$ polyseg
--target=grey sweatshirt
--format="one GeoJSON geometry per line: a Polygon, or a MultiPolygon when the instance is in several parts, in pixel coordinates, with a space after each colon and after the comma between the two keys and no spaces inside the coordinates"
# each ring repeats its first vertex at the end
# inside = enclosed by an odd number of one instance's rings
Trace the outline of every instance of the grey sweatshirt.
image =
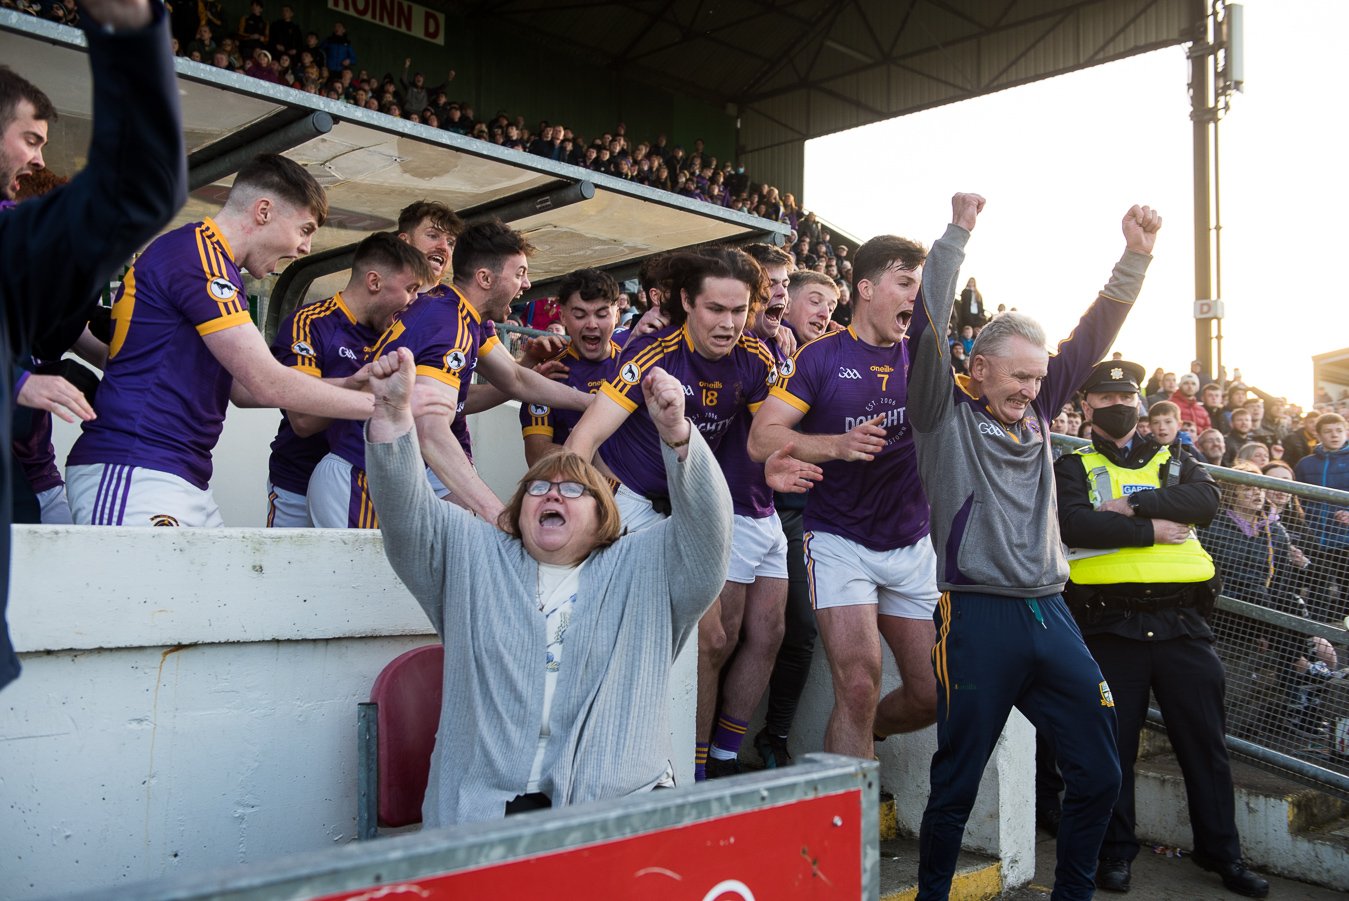
{"type": "MultiPolygon", "coordinates": [[[[423,812],[426,827],[501,818],[506,803],[525,790],[540,736],[545,677],[545,620],[535,603],[538,566],[519,540],[437,498],[429,487],[414,431],[391,443],[366,443],[369,486],[390,564],[424,609],[445,646],[442,709],[423,812]]],[[[667,708],[669,670],[674,659],[723,585],[728,565],[732,523],[730,492],[712,453],[694,427],[685,462],[663,447],[673,512],[668,520],[592,553],[584,564],[550,715],[550,735],[540,788],[558,806],[624,795],[652,786],[665,773],[671,754],[667,708]]]]}
{"type": "Polygon", "coordinates": [[[1150,256],[1127,251],[1116,265],[1109,281],[1070,334],[1051,355],[1040,393],[1019,424],[1002,424],[969,389],[966,377],[953,374],[947,335],[958,276],[969,232],[953,223],[933,246],[925,263],[919,300],[910,329],[909,415],[916,432],[919,472],[932,509],[932,540],[938,560],[937,581],[941,590],[986,593],[1024,598],[1040,597],[1060,593],[1069,575],[1060,540],[1049,423],[1110,347],[1139,292],[1150,256]]]}

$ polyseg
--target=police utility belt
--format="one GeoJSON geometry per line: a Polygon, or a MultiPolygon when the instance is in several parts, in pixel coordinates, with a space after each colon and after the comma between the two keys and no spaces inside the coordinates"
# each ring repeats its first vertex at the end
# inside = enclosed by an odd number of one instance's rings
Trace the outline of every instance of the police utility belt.
{"type": "MultiPolygon", "coordinates": [[[[1193,605],[1194,592],[1189,583],[1206,583],[1215,576],[1214,564],[1192,529],[1184,543],[1110,549],[1068,549],[1070,579],[1075,585],[1087,588],[1078,595],[1092,597],[1093,601],[1115,609],[1156,610],[1193,605]],[[1107,586],[1140,585],[1166,586],[1164,594],[1130,589],[1128,597],[1113,595],[1107,586]],[[1187,586],[1178,591],[1173,587],[1177,583],[1187,586]]],[[[1109,500],[1174,484],[1179,481],[1180,461],[1172,457],[1169,449],[1162,446],[1147,464],[1137,470],[1120,467],[1089,446],[1075,452],[1086,470],[1090,500],[1097,510],[1109,500]]]]}

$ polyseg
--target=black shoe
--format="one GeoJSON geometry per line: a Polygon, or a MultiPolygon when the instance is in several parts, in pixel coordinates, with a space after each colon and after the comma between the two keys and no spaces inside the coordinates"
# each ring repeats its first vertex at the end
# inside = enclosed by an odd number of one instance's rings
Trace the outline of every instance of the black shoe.
{"type": "Polygon", "coordinates": [[[1131,861],[1115,858],[1103,858],[1099,860],[1095,880],[1097,887],[1106,891],[1125,893],[1129,891],[1131,879],[1131,861]]]}
{"type": "Polygon", "coordinates": [[[737,775],[742,771],[737,759],[723,760],[709,757],[706,762],[705,767],[706,778],[710,780],[737,775]]]}
{"type": "Polygon", "coordinates": [[[1268,882],[1248,868],[1243,860],[1237,860],[1225,863],[1218,863],[1195,851],[1191,859],[1202,869],[1219,874],[1225,887],[1229,890],[1247,897],[1264,898],[1270,893],[1268,882]]]}
{"type": "Polygon", "coordinates": [[[792,756],[789,752],[786,738],[771,734],[764,728],[756,736],[754,740],[754,747],[759,754],[766,768],[776,768],[791,765],[792,761],[792,756]]]}

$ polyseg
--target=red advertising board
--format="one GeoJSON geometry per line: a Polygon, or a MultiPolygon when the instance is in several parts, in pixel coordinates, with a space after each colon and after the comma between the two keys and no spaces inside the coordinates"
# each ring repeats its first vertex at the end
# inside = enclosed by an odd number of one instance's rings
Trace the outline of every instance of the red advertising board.
{"type": "Polygon", "coordinates": [[[324,896],[320,901],[371,901],[401,896],[429,901],[478,898],[592,899],[596,898],[637,899],[644,901],[766,901],[784,898],[856,900],[861,897],[862,790],[856,789],[543,854],[523,859],[324,896]]]}

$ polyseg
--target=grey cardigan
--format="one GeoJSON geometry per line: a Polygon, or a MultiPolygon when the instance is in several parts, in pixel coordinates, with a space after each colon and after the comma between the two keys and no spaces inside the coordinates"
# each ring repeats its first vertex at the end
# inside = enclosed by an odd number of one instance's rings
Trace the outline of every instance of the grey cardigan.
{"type": "MultiPolygon", "coordinates": [[[[538,565],[519,540],[437,498],[428,485],[414,430],[391,443],[366,443],[368,482],[390,564],[428,615],[445,648],[442,708],[422,815],[427,828],[502,817],[505,804],[525,789],[540,735],[545,675],[545,621],[535,604],[538,565]]],[[[668,682],[671,663],[725,582],[731,545],[732,509],[727,484],[708,446],[694,427],[685,462],[663,447],[673,513],[668,520],[592,553],[585,563],[550,716],[551,737],[539,789],[560,806],[624,795],[652,786],[664,773],[671,755],[668,720],[668,682]]]]}

